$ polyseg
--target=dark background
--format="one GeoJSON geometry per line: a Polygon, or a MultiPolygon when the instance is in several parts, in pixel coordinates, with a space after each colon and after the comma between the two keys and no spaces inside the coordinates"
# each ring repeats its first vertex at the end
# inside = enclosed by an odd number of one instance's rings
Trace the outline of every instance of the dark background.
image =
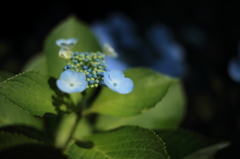
{"type": "Polygon", "coordinates": [[[187,76],[183,80],[187,101],[188,110],[187,115],[181,126],[201,133],[211,138],[232,141],[231,146],[219,152],[217,158],[221,159],[232,158],[240,158],[238,151],[240,150],[240,84],[234,81],[229,77],[228,70],[228,64],[230,59],[235,56],[236,57],[238,52],[237,47],[240,35],[240,3],[236,1],[210,1],[206,0],[198,1],[179,1],[175,0],[161,1],[143,0],[132,2],[124,3],[120,0],[107,2],[99,0],[85,1],[60,1],[48,1],[46,4],[41,1],[33,1],[29,3],[20,2],[22,3],[5,2],[1,4],[0,16],[1,20],[0,29],[0,69],[15,73],[19,73],[25,62],[33,55],[43,49],[43,45],[44,39],[54,26],[70,15],[74,14],[83,21],[89,24],[97,20],[103,20],[112,13],[117,11],[123,13],[129,17],[137,26],[139,35],[141,35],[148,27],[157,22],[162,22],[171,28],[177,41],[186,49],[186,64],[188,68],[187,76]],[[183,38],[183,30],[190,26],[194,26],[202,30],[205,36],[205,42],[201,47],[197,47],[183,38]]]}

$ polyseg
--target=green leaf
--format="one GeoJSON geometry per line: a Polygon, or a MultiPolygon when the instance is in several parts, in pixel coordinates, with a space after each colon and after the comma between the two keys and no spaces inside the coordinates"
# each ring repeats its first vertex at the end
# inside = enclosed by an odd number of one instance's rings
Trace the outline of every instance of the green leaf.
{"type": "MultiPolygon", "coordinates": [[[[6,126],[19,124],[22,125],[26,125],[40,129],[43,127],[42,121],[39,119],[15,106],[4,98],[0,97],[0,127],[6,126]]],[[[2,82],[6,80],[8,78],[12,77],[13,75],[12,73],[4,72],[5,71],[0,71],[0,82],[2,82]]]]}
{"type": "Polygon", "coordinates": [[[38,115],[38,116],[58,114],[68,111],[68,107],[72,106],[71,105],[68,95],[61,92],[56,88],[56,80],[41,72],[37,71],[29,71],[15,76],[5,81],[0,84],[0,94],[2,95],[12,103],[34,115],[38,115]]]}
{"type": "Polygon", "coordinates": [[[4,81],[8,78],[12,77],[14,75],[12,73],[0,70],[0,83],[4,81]]]}
{"type": "Polygon", "coordinates": [[[213,140],[210,140],[203,136],[199,134],[191,132],[186,130],[181,129],[179,130],[159,130],[155,131],[158,136],[161,137],[166,144],[166,146],[168,153],[171,158],[172,159],[186,158],[187,159],[195,159],[201,156],[203,157],[200,159],[207,159],[213,155],[214,154],[219,150],[229,145],[229,143],[227,142],[221,142],[219,143],[213,140]]]}
{"type": "Polygon", "coordinates": [[[95,51],[100,51],[100,47],[95,37],[90,30],[85,24],[81,22],[74,16],[70,16],[65,20],[58,25],[50,34],[47,38],[45,42],[44,51],[46,58],[48,69],[49,74],[54,77],[59,78],[64,66],[66,65],[66,63],[65,59],[60,58],[58,55],[60,48],[60,47],[56,45],[56,40],[60,39],[77,38],[78,40],[77,44],[71,49],[74,51],[80,51],[78,52],[90,51],[94,52],[95,51]]]}
{"type": "Polygon", "coordinates": [[[1,131],[0,132],[0,151],[4,150],[5,149],[19,145],[28,144],[42,144],[42,142],[40,142],[34,139],[29,138],[21,134],[12,133],[8,133],[1,131]]]}
{"type": "Polygon", "coordinates": [[[12,125],[25,125],[33,127],[40,129],[44,126],[43,125],[42,120],[41,120],[38,118],[15,106],[11,103],[5,99],[1,97],[0,98],[0,127],[12,125]]]}
{"type": "Polygon", "coordinates": [[[77,159],[87,158],[102,159],[125,159],[130,158],[147,159],[145,158],[154,159],[162,159],[169,158],[165,149],[164,142],[153,132],[148,129],[137,127],[127,126],[107,132],[97,134],[90,136],[84,139],[91,141],[87,144],[82,142],[75,142],[70,148],[69,153],[72,158],[77,159]]]}
{"type": "Polygon", "coordinates": [[[45,54],[41,53],[39,53],[37,54],[30,58],[30,59],[25,65],[22,70],[22,72],[33,70],[40,71],[46,73],[48,72],[47,68],[46,57],[45,59],[45,54]]]}
{"type": "Polygon", "coordinates": [[[134,68],[125,72],[125,76],[133,80],[134,84],[134,89],[131,93],[127,94],[119,94],[113,91],[108,88],[104,88],[93,104],[91,108],[84,113],[98,113],[103,114],[120,117],[125,117],[137,115],[147,111],[149,109],[155,107],[158,102],[161,101],[167,92],[171,83],[175,81],[171,78],[157,73],[151,70],[144,68],[134,68]]]}
{"type": "Polygon", "coordinates": [[[178,127],[182,120],[185,114],[185,100],[180,81],[174,83],[172,83],[167,93],[160,102],[157,103],[155,107],[141,114],[135,116],[122,118],[105,115],[99,115],[96,126],[97,126],[97,129],[102,130],[107,130],[119,127],[125,125],[137,125],[148,128],[155,129],[159,129],[174,128],[178,127]]]}

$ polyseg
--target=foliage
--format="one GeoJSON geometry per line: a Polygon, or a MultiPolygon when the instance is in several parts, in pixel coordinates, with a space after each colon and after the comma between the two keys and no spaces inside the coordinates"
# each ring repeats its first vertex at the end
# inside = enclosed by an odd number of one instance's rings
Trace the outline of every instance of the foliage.
{"type": "Polygon", "coordinates": [[[70,16],[52,31],[46,39],[43,52],[29,62],[24,68],[24,72],[14,75],[0,70],[0,158],[9,158],[17,156],[21,158],[67,158],[86,159],[91,158],[98,159],[149,158],[153,159],[168,158],[200,158],[207,159],[212,157],[219,150],[229,145],[229,142],[225,142],[213,141],[195,133],[178,128],[185,115],[185,96],[179,79],[170,77],[143,67],[132,68],[123,73],[125,76],[133,81],[134,85],[133,91],[129,93],[132,88],[128,90],[127,94],[121,94],[111,91],[109,88],[114,89],[115,83],[108,88],[104,87],[89,88],[81,93],[67,94],[60,91],[55,83],[63,70],[62,69],[66,64],[64,60],[58,57],[59,47],[54,43],[59,39],[77,38],[78,42],[72,49],[73,51],[88,52],[101,51],[98,42],[87,26],[81,22],[74,16],[70,16]]]}

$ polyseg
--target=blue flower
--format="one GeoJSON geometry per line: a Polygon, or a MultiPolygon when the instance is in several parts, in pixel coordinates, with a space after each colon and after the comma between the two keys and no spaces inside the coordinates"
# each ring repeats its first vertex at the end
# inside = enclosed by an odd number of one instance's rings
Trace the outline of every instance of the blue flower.
{"type": "Polygon", "coordinates": [[[112,90],[116,92],[121,94],[125,94],[129,93],[133,90],[134,86],[133,81],[131,79],[127,78],[125,78],[124,73],[119,70],[111,70],[113,71],[108,71],[104,73],[104,81],[105,85],[111,89],[112,90]]]}
{"type": "Polygon", "coordinates": [[[87,87],[88,83],[86,80],[86,76],[82,73],[78,72],[75,72],[71,70],[67,70],[61,73],[63,74],[60,75],[60,79],[57,80],[57,85],[59,89],[63,92],[68,93],[73,93],[80,92],[84,91],[87,87]]]}

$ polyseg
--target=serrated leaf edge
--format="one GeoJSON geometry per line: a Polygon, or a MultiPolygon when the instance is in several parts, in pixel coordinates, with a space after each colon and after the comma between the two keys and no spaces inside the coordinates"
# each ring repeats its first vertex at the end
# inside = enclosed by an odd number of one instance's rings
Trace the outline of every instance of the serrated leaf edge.
{"type": "MultiPolygon", "coordinates": [[[[43,75],[49,76],[50,78],[50,75],[42,72],[43,71],[32,70],[28,70],[30,71],[26,71],[15,75],[11,77],[0,83],[0,85],[5,83],[9,83],[7,82],[13,78],[23,75],[30,72],[39,73],[43,75]]],[[[31,113],[28,111],[20,107],[12,102],[4,95],[0,93],[2,95],[2,99],[3,97],[5,99],[13,105],[28,113],[36,116],[43,117],[43,115],[39,115],[32,113],[31,113]]]]}
{"type": "MultiPolygon", "coordinates": [[[[154,131],[148,128],[143,127],[136,125],[137,126],[129,125],[124,125],[126,126],[122,126],[114,129],[108,130],[111,131],[116,130],[121,128],[128,127],[132,127],[144,129],[150,131],[154,136],[158,138],[160,142],[163,146],[164,149],[163,149],[165,153],[165,154],[167,157],[167,159],[170,159],[170,155],[169,157],[165,144],[166,145],[162,138],[157,135],[154,131]]],[[[67,153],[69,157],[70,156],[71,159],[73,159],[75,158],[71,156],[69,152],[70,148],[69,149],[67,153]]],[[[104,131],[101,133],[105,132],[109,132],[107,131],[104,131]]],[[[92,134],[89,136],[93,135],[95,134],[92,134]]],[[[74,143],[70,146],[71,147],[74,143]]],[[[87,135],[86,137],[88,137],[87,135]]]]}

